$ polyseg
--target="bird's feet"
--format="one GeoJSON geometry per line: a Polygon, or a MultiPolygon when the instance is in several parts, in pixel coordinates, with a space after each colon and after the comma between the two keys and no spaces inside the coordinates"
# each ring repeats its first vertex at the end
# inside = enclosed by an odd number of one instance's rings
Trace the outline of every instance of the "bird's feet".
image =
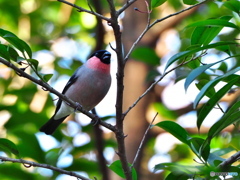
{"type": "Polygon", "coordinates": [[[99,125],[100,119],[99,117],[95,115],[95,118],[91,120],[91,124],[94,126],[96,126],[98,123],[99,125]]]}
{"type": "Polygon", "coordinates": [[[74,112],[78,112],[80,108],[81,109],[82,109],[82,105],[80,103],[76,102],[75,101],[76,105],[76,109],[75,107],[74,112]]]}

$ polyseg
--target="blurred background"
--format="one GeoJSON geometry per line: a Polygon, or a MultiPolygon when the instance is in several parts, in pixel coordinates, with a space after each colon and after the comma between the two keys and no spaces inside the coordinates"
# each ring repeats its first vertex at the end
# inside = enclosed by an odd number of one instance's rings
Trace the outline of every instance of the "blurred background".
{"type": "MultiPolygon", "coordinates": [[[[106,128],[90,126],[90,120],[81,114],[71,115],[51,137],[39,132],[39,128],[53,115],[57,97],[45,91],[40,87],[27,80],[16,75],[14,71],[0,63],[0,138],[6,138],[14,142],[19,149],[21,157],[25,159],[53,165],[68,170],[75,171],[91,178],[95,177],[104,179],[103,165],[98,163],[99,149],[103,149],[103,154],[108,165],[116,158],[115,154],[116,144],[114,135],[106,128]]],[[[96,108],[98,115],[111,124],[115,124],[116,78],[116,56],[109,45],[115,46],[113,33],[111,28],[107,23],[87,13],[79,12],[71,7],[53,0],[18,0],[10,1],[0,0],[0,28],[13,32],[30,45],[34,53],[33,58],[39,60],[39,72],[44,73],[50,73],[54,74],[49,83],[57,90],[61,91],[71,75],[88,57],[94,50],[107,49],[112,52],[111,72],[113,81],[109,94],[96,108]]],[[[146,90],[153,81],[158,79],[163,70],[168,59],[175,54],[187,48],[190,44],[191,28],[184,28],[190,23],[211,18],[217,18],[221,16],[230,15],[234,17],[232,21],[240,23],[239,16],[223,6],[221,1],[205,4],[168,19],[154,26],[144,37],[128,60],[125,71],[124,112],[146,90]]],[[[132,162],[145,131],[157,112],[159,113],[154,123],[166,120],[175,120],[191,134],[199,134],[196,126],[196,113],[191,104],[199,91],[193,83],[186,92],[184,88],[184,79],[191,71],[195,64],[191,64],[178,69],[167,76],[130,111],[125,120],[126,147],[129,161],[132,162]]],[[[193,161],[194,156],[187,147],[171,135],[154,127],[148,135],[136,165],[140,180],[151,179],[164,179],[167,172],[153,172],[155,165],[164,162],[179,162],[183,164],[198,164],[193,161]]],[[[145,1],[140,0],[123,12],[119,21],[121,25],[125,53],[129,50],[133,43],[144,29],[147,24],[148,14],[135,11],[134,6],[143,11],[147,11],[145,1]]],[[[0,178],[5,180],[18,179],[55,179],[59,180],[72,178],[49,170],[38,168],[24,168],[21,164],[5,163],[0,163],[0,178]]],[[[161,6],[153,10],[150,16],[152,20],[164,17],[187,7],[180,1],[169,0],[161,6]]],[[[230,133],[234,127],[230,126],[218,137],[212,141],[212,148],[223,148],[229,145],[239,148],[239,135],[230,133]]],[[[199,135],[205,137],[209,127],[223,115],[219,109],[214,109],[205,120],[199,135]]],[[[218,41],[240,39],[239,31],[225,27],[216,39],[218,41]]],[[[110,16],[107,1],[88,0],[95,11],[108,17],[110,16]]],[[[202,59],[202,63],[213,63],[228,56],[226,54],[212,50],[202,59]]],[[[225,96],[220,104],[225,110],[231,102],[239,96],[239,92],[225,96]]],[[[240,65],[239,59],[230,59],[224,62],[227,70],[240,65]]],[[[78,0],[68,0],[84,8],[89,9],[87,2],[78,0]]],[[[118,10],[126,1],[119,0],[115,3],[118,10]]],[[[201,76],[206,80],[211,79],[209,71],[201,76]]],[[[223,84],[221,84],[216,88],[221,88],[223,84]]],[[[32,73],[28,67],[27,72],[32,73]]],[[[5,154],[0,152],[0,156],[5,154]]]]}

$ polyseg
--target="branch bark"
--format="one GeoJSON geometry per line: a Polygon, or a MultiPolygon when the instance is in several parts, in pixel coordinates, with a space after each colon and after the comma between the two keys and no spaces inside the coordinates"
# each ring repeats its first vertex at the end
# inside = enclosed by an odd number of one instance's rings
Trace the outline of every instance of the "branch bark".
{"type": "Polygon", "coordinates": [[[27,73],[20,69],[10,62],[0,57],[0,62],[4,64],[15,71],[18,75],[27,79],[43,87],[43,90],[48,91],[56,95],[61,99],[66,102],[69,106],[81,112],[86,115],[90,118],[95,122],[97,122],[101,125],[105,127],[114,132],[116,131],[116,130],[115,126],[112,125],[100,120],[100,118],[89,112],[81,107],[75,102],[73,101],[69,98],[64,95],[53,88],[48,84],[47,83],[35,78],[27,73]]]}
{"type": "Polygon", "coordinates": [[[233,155],[218,165],[218,169],[219,168],[222,170],[224,170],[229,166],[240,159],[240,151],[239,151],[233,155]]]}
{"type": "Polygon", "coordinates": [[[78,9],[79,12],[85,12],[96,16],[97,17],[98,17],[108,22],[112,21],[108,18],[100,14],[90,10],[88,10],[76,5],[77,4],[73,4],[67,1],[63,0],[57,0],[60,2],[64,3],[73,7],[77,9],[78,9]]]}
{"type": "Polygon", "coordinates": [[[90,179],[89,179],[74,172],[70,171],[68,171],[58,168],[57,167],[46,164],[42,164],[31,161],[29,161],[21,159],[15,159],[7,157],[0,156],[0,160],[3,162],[6,161],[16,163],[20,163],[24,165],[25,167],[29,167],[28,168],[33,166],[34,167],[39,167],[52,170],[64,174],[76,177],[77,178],[83,180],[92,180],[90,179]],[[27,165],[29,166],[26,166],[27,165]]]}
{"type": "Polygon", "coordinates": [[[116,130],[115,134],[118,146],[118,151],[117,153],[122,164],[122,166],[125,176],[127,180],[131,180],[132,179],[131,170],[129,166],[128,167],[128,162],[126,154],[125,141],[125,136],[123,130],[123,119],[124,121],[122,114],[123,110],[123,93],[124,87],[123,83],[124,75],[124,70],[125,64],[123,58],[122,42],[122,38],[120,28],[118,21],[118,19],[119,13],[116,11],[115,6],[113,0],[107,0],[109,5],[111,17],[111,24],[114,34],[116,44],[116,48],[115,51],[117,55],[117,60],[118,66],[116,78],[117,78],[117,89],[116,110],[116,130]]]}

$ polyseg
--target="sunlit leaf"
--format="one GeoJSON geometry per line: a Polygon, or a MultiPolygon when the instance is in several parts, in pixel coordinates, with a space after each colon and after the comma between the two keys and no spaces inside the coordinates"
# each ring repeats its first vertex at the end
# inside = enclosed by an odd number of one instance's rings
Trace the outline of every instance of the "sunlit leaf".
{"type": "MultiPolygon", "coordinates": [[[[194,30],[191,37],[191,43],[192,45],[197,44],[201,46],[202,45],[206,45],[210,43],[219,33],[223,28],[225,26],[217,27],[201,26],[197,26],[194,30]]],[[[228,21],[233,17],[231,16],[224,16],[219,19],[221,19],[227,21],[228,21]]]]}
{"type": "Polygon", "coordinates": [[[209,19],[207,20],[195,22],[187,26],[186,28],[194,27],[203,26],[208,26],[209,28],[214,27],[227,27],[234,28],[238,30],[239,30],[239,27],[232,23],[222,19],[209,19]]]}
{"type": "Polygon", "coordinates": [[[181,52],[176,54],[169,59],[165,67],[165,71],[164,69],[165,72],[167,68],[172,64],[178,60],[182,59],[188,56],[196,53],[203,50],[214,48],[221,46],[234,44],[238,44],[235,42],[229,42],[225,41],[227,42],[219,42],[215,43],[200,47],[196,47],[196,48],[190,50],[184,51],[181,52]]]}
{"type": "Polygon", "coordinates": [[[220,81],[224,78],[233,74],[239,71],[240,69],[240,67],[238,67],[234,69],[221,76],[210,81],[203,87],[195,99],[193,105],[194,108],[196,108],[201,99],[205,96],[203,95],[206,95],[207,91],[213,87],[220,81]]]}
{"type": "Polygon", "coordinates": [[[186,144],[189,144],[189,141],[188,140],[190,137],[188,133],[185,129],[175,122],[171,121],[163,121],[158,123],[154,126],[157,126],[163,129],[168,132],[174,136],[182,142],[186,144]]]}
{"type": "Polygon", "coordinates": [[[225,160],[226,159],[222,158],[214,153],[210,153],[208,159],[208,163],[212,166],[217,166],[216,163],[216,161],[221,162],[225,160]]]}
{"type": "Polygon", "coordinates": [[[236,78],[231,80],[231,81],[224,86],[209,99],[201,108],[198,112],[197,122],[197,126],[199,130],[203,121],[209,113],[214,107],[217,103],[231,88],[235,83],[235,82],[240,81],[240,76],[236,78]]]}
{"type": "Polygon", "coordinates": [[[231,10],[235,12],[240,16],[240,1],[238,0],[231,0],[229,1],[225,1],[223,5],[231,10]]]}
{"type": "Polygon", "coordinates": [[[10,43],[12,45],[17,49],[23,53],[24,56],[25,51],[28,55],[30,59],[32,57],[32,53],[31,49],[26,42],[20,39],[14,34],[11,32],[6,30],[0,29],[0,36],[10,43]]]}
{"type": "Polygon", "coordinates": [[[9,155],[13,154],[17,156],[19,159],[20,157],[20,156],[17,146],[11,141],[7,139],[1,138],[0,139],[0,151],[2,151],[8,154],[9,155]]]}
{"type": "Polygon", "coordinates": [[[223,62],[221,61],[217,61],[219,62],[212,63],[205,65],[203,65],[191,71],[191,72],[187,77],[184,84],[185,91],[186,91],[190,84],[200,75],[212,66],[218,63],[223,62]]]}
{"type": "Polygon", "coordinates": [[[151,8],[155,8],[161,5],[167,1],[168,0],[151,0],[151,8]]]}

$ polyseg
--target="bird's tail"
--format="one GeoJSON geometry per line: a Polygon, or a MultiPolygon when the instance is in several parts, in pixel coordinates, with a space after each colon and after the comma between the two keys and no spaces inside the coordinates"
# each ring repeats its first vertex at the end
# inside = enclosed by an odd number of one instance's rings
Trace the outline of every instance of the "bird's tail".
{"type": "Polygon", "coordinates": [[[45,133],[45,134],[49,135],[53,134],[53,133],[57,128],[64,120],[67,116],[64,117],[56,120],[53,118],[54,116],[40,128],[40,131],[45,133]]]}

